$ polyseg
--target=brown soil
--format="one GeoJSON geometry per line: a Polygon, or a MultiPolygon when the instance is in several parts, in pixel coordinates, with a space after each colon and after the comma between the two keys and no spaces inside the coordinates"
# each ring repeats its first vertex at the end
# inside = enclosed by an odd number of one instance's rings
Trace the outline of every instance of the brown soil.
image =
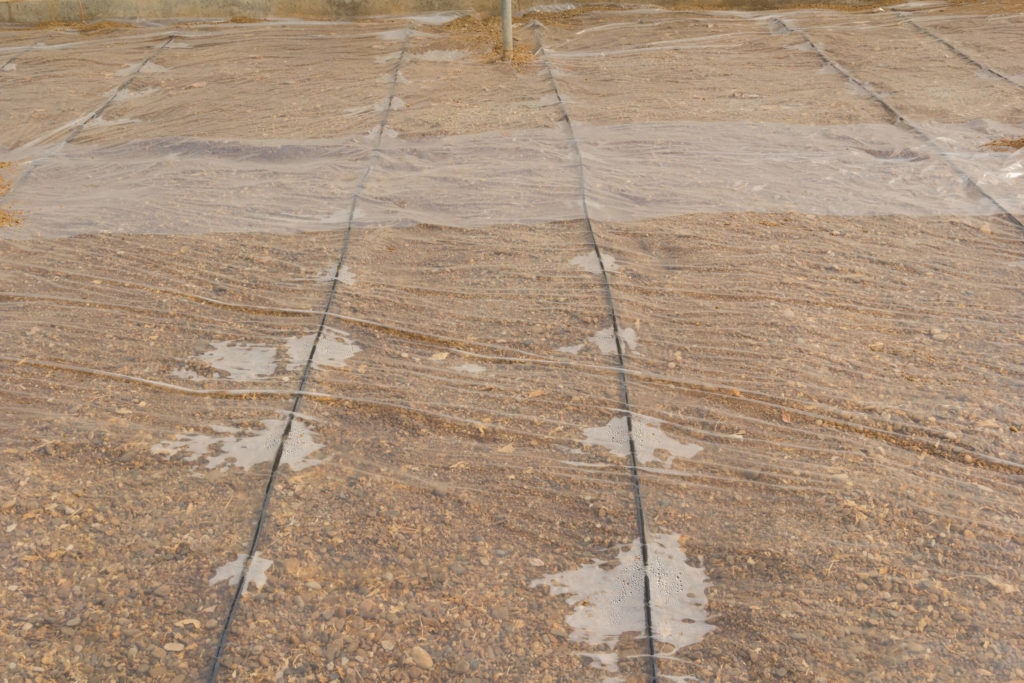
{"type": "MultiPolygon", "coordinates": [[[[244,595],[227,644],[223,677],[241,680],[601,680],[593,657],[618,654],[624,680],[643,681],[642,641],[629,636],[593,647],[573,639],[575,605],[535,580],[615,558],[636,534],[634,486],[640,487],[650,533],[677,535],[692,564],[707,572],[711,633],[697,644],[662,654],[661,673],[704,680],[1016,680],[1024,678],[1024,658],[1013,634],[1022,630],[1021,371],[1011,352],[1021,342],[1020,231],[1002,217],[727,212],[711,203],[708,211],[625,222],[568,220],[516,226],[488,216],[481,226],[387,224],[346,234],[337,224],[283,235],[251,227],[271,214],[290,224],[346,210],[361,163],[308,166],[296,143],[271,156],[251,138],[366,134],[378,121],[398,43],[373,37],[311,67],[297,90],[295,68],[279,66],[310,37],[219,25],[215,37],[160,56],[161,71],[139,74],[130,96],[106,109],[112,126],[96,126],[64,148],[62,163],[34,174],[32,191],[68,189],[68,212],[86,191],[67,177],[124,185],[116,211],[88,202],[64,225],[35,204],[20,229],[0,232],[0,455],[0,657],[9,678],[189,680],[208,666],[234,590],[213,574],[249,546],[269,467],[207,469],[216,447],[193,461],[152,449],[185,433],[226,442],[290,411],[302,368],[289,364],[291,340],[316,331],[338,253],[346,245],[346,273],[328,320],[361,348],[347,365],[313,367],[299,412],[318,438],[317,467],[279,470],[259,550],[270,565],[267,584],[244,595]],[[623,456],[586,435],[617,417],[621,400],[615,358],[590,340],[611,325],[602,275],[577,264],[594,233],[605,255],[618,259],[608,278],[620,322],[639,342],[624,353],[633,411],[662,421],[662,436],[703,450],[672,461],[660,447],[634,483],[623,456]],[[129,152],[92,174],[81,168],[121,142],[153,144],[171,134],[186,139],[176,148],[218,164],[168,175],[170,154],[134,182],[114,175],[143,152],[129,152]],[[207,358],[213,345],[227,341],[271,351],[273,371],[255,380],[235,378],[207,358]],[[201,235],[135,234],[204,228],[201,235]],[[338,116],[358,96],[368,109],[338,116]],[[243,166],[267,172],[243,183],[243,166]]],[[[669,37],[716,37],[718,45],[685,53],[633,52],[662,37],[643,25],[579,34],[576,26],[622,20],[574,10],[549,17],[543,43],[578,52],[554,69],[579,130],[663,121],[885,123],[887,115],[786,37],[676,16],[663,22],[669,37]],[[618,55],[588,57],[617,39],[618,55]]],[[[468,49],[446,61],[413,58],[402,64],[389,126],[398,136],[364,185],[365,208],[424,201],[423,185],[408,181],[408,138],[503,137],[547,127],[546,145],[522,138],[518,171],[563,174],[549,191],[579,193],[567,132],[539,60],[516,70],[481,63],[497,46],[498,21],[469,17],[410,41],[410,55],[441,49],[468,49]]],[[[907,77],[928,58],[926,36],[896,32],[889,20],[875,30],[908,41],[889,51],[868,50],[857,35],[831,34],[832,47],[854,73],[868,72],[913,117],[936,111],[1006,121],[1017,102],[951,59],[936,74],[957,89],[940,97],[907,77]]],[[[42,60],[13,73],[8,139],[25,139],[44,93],[32,80],[56,68],[42,60]]],[[[482,194],[424,155],[411,170],[445,176],[437,203],[456,208],[482,194]]],[[[88,112],[109,86],[97,80],[92,95],[67,103],[88,112]]],[[[482,144],[469,169],[502,169],[482,144]]],[[[539,184],[512,173],[508,190],[526,196],[539,184]]],[[[621,189],[595,186],[595,203],[621,189]]]]}

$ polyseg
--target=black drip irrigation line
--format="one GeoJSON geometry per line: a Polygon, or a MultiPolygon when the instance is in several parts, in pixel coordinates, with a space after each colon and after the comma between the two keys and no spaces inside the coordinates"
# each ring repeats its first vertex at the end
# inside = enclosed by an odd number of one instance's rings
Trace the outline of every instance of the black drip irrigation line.
{"type": "Polygon", "coordinates": [[[559,90],[557,81],[542,42],[540,28],[535,27],[538,52],[541,57],[570,136],[571,144],[577,163],[584,220],[590,245],[597,257],[601,273],[606,302],[611,318],[616,349],[622,411],[626,419],[629,450],[629,466],[632,481],[644,577],[643,590],[645,633],[647,646],[648,680],[655,683],[658,679],[651,601],[651,587],[646,517],[641,488],[627,373],[620,332],[620,328],[608,272],[592,224],[587,203],[585,168],[574,126],[559,90]]]}
{"type": "Polygon", "coordinates": [[[20,58],[33,49],[39,46],[39,43],[33,43],[16,53],[0,66],[0,73],[5,73],[10,65],[16,62],[20,58]]]}
{"type": "Polygon", "coordinates": [[[1024,89],[1024,85],[1013,80],[1004,74],[980,62],[957,47],[944,38],[917,23],[909,16],[903,12],[896,12],[898,17],[911,26],[942,44],[952,52],[983,71],[1004,81],[1020,89],[1024,89]]]}
{"type": "Polygon", "coordinates": [[[216,681],[232,623],[237,612],[247,583],[247,577],[267,521],[269,503],[279,470],[285,447],[305,392],[319,344],[323,337],[337,291],[337,286],[349,249],[356,207],[368,179],[381,155],[381,145],[397,87],[399,71],[407,53],[408,44],[413,32],[411,27],[407,32],[392,74],[392,82],[374,145],[374,150],[354,192],[348,215],[344,239],[316,334],[304,367],[302,375],[276,449],[269,478],[266,485],[256,525],[233,598],[219,638],[208,678],[209,683],[216,681]]]}
{"type": "Polygon", "coordinates": [[[824,64],[835,69],[850,82],[877,102],[894,120],[896,124],[915,134],[938,154],[954,172],[958,174],[970,187],[989,202],[997,210],[999,215],[1023,231],[1024,223],[1015,215],[1007,209],[995,198],[979,186],[976,180],[965,171],[924,131],[908,119],[892,104],[866,83],[855,76],[830,56],[801,29],[792,27],[784,20],[772,16],[771,20],[781,27],[787,33],[797,33],[818,55],[824,64]]]}
{"type": "Polygon", "coordinates": [[[176,35],[172,34],[162,43],[142,62],[133,69],[126,78],[114,91],[102,105],[89,114],[53,149],[48,153],[31,161],[24,172],[13,183],[8,193],[8,199],[22,182],[26,180],[37,165],[39,161],[49,158],[59,153],[64,147],[75,139],[90,122],[101,116],[149,62],[150,62],[174,40],[176,35]]]}

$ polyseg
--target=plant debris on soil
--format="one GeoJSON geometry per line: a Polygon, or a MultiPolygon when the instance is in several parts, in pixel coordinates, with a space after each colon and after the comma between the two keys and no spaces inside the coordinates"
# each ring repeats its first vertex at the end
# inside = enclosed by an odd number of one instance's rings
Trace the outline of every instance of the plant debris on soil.
{"type": "Polygon", "coordinates": [[[572,20],[593,12],[613,10],[622,8],[613,5],[605,4],[587,4],[587,5],[556,11],[530,10],[524,14],[524,19],[535,20],[547,26],[566,26],[570,24],[572,20]]]}
{"type": "MultiPolygon", "coordinates": [[[[20,225],[21,222],[20,213],[16,212],[11,212],[0,205],[0,227],[7,227],[20,225]]],[[[0,200],[10,191],[11,184],[0,174],[0,200]]],[[[0,161],[0,170],[13,166],[13,162],[0,161]]]]}
{"type": "Polygon", "coordinates": [[[1001,151],[1012,151],[1024,148],[1024,137],[1013,138],[1009,137],[1004,137],[985,144],[981,147],[1001,151]]]}
{"type": "Polygon", "coordinates": [[[105,20],[104,21],[88,22],[63,22],[55,21],[42,23],[28,28],[35,29],[45,29],[75,31],[88,35],[128,28],[136,28],[133,24],[115,21],[105,20]]]}
{"type": "MultiPolygon", "coordinates": [[[[465,15],[445,24],[441,27],[449,37],[451,47],[485,52],[484,62],[491,63],[503,61],[502,32],[501,18],[497,16],[482,16],[477,14],[465,15]]],[[[534,48],[514,38],[513,53],[509,62],[516,65],[522,65],[534,59],[534,48]]]]}
{"type": "Polygon", "coordinates": [[[685,0],[671,6],[674,10],[721,11],[759,11],[813,9],[847,11],[860,11],[883,8],[898,4],[900,0],[855,0],[832,2],[824,2],[812,0],[685,0]]]}

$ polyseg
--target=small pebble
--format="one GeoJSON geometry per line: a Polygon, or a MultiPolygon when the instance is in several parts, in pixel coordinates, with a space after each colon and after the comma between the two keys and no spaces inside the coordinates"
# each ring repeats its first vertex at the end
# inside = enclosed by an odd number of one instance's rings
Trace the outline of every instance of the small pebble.
{"type": "Polygon", "coordinates": [[[420,668],[425,669],[431,669],[433,666],[433,660],[429,653],[426,650],[419,646],[415,646],[409,651],[409,655],[415,665],[420,668]]]}

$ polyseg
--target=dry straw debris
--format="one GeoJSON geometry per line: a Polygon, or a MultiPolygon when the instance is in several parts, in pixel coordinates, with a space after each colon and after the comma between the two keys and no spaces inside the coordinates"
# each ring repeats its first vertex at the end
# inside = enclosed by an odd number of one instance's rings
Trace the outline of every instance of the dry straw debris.
{"type": "MultiPolygon", "coordinates": [[[[19,217],[20,213],[12,212],[0,206],[0,228],[13,226],[22,223],[19,217]]],[[[3,176],[0,176],[0,200],[9,192],[11,185],[3,176]]],[[[0,169],[4,169],[14,166],[13,162],[8,162],[0,161],[0,169]]]]}
{"type": "Polygon", "coordinates": [[[1010,138],[1012,137],[1004,137],[982,145],[983,148],[999,151],[1014,151],[1024,148],[1024,137],[1010,138]]]}
{"type": "Polygon", "coordinates": [[[93,34],[111,31],[126,28],[136,28],[131,24],[114,21],[82,22],[68,22],[50,21],[26,28],[74,31],[86,34],[93,34]]]}
{"type": "MultiPolygon", "coordinates": [[[[483,17],[475,15],[466,15],[447,23],[443,27],[449,34],[456,36],[460,44],[475,50],[487,52],[484,61],[490,63],[502,61],[502,29],[500,17],[495,16],[483,17]]],[[[510,62],[515,65],[521,65],[534,59],[533,49],[529,46],[515,41],[510,62]]]]}

